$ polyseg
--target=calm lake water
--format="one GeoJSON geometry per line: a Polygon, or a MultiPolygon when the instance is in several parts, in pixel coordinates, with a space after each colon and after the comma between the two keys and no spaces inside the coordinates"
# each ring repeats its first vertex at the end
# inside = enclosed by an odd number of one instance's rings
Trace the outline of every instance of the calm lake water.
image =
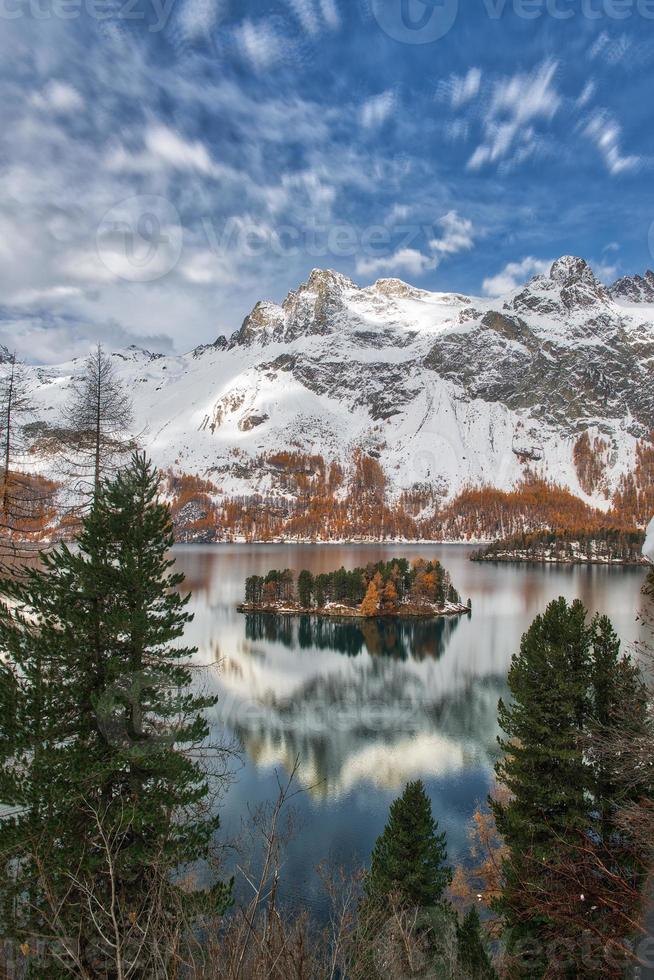
{"type": "Polygon", "coordinates": [[[212,723],[239,739],[243,759],[221,805],[224,838],[236,836],[249,809],[277,796],[277,774],[283,779],[299,755],[298,786],[305,789],[292,801],[298,828],[286,854],[284,898],[292,905],[324,909],[324,894],[315,869],[322,860],[355,868],[367,862],[374,841],[383,828],[390,804],[410,779],[423,778],[432,801],[434,814],[446,833],[453,862],[467,854],[467,823],[477,802],[486,798],[497,753],[497,698],[506,696],[506,672],[513,652],[535,615],[555,597],[580,598],[589,610],[609,614],[626,647],[640,636],[636,616],[644,601],[640,591],[645,576],[643,568],[559,567],[471,563],[467,546],[427,545],[261,545],[179,546],[174,553],[193,595],[188,640],[199,647],[199,658],[208,665],[208,683],[221,696],[212,723]],[[429,622],[344,624],[316,620],[246,616],[236,612],[246,577],[276,567],[328,572],[343,565],[349,568],[394,556],[438,558],[448,569],[463,599],[472,598],[472,615],[429,622]]]}

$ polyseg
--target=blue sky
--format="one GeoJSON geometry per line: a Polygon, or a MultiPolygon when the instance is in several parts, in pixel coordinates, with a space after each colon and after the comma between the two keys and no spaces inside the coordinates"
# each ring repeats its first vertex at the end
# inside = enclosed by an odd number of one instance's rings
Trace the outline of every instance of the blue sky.
{"type": "Polygon", "coordinates": [[[362,284],[393,275],[429,289],[497,294],[543,270],[561,253],[583,254],[605,280],[654,265],[652,220],[654,0],[297,0],[239,3],[227,0],[0,0],[0,174],[0,340],[31,360],[57,361],[83,353],[98,336],[113,347],[133,342],[155,349],[182,351],[235,329],[259,297],[279,300],[316,266],[338,269],[362,284]]]}

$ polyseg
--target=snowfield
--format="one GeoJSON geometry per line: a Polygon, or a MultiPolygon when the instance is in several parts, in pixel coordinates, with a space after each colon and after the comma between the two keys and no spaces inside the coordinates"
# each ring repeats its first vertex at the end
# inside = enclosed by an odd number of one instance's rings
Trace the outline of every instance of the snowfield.
{"type": "MultiPolygon", "coordinates": [[[[259,302],[237,333],[182,355],[164,356],[133,348],[112,353],[117,371],[133,398],[137,432],[158,466],[210,477],[227,494],[267,493],[274,487],[274,475],[261,456],[279,451],[312,453],[348,465],[356,446],[378,459],[387,474],[392,494],[427,483],[449,498],[470,482],[510,489],[528,467],[567,486],[573,493],[603,508],[622,475],[633,469],[636,443],[654,427],[654,392],[650,381],[654,362],[654,305],[625,298],[627,287],[615,299],[580,258],[564,257],[555,263],[549,276],[539,276],[500,300],[429,292],[387,278],[362,289],[338,273],[318,269],[280,305],[259,302]],[[573,457],[574,443],[583,431],[606,441],[604,486],[588,496],[580,485],[573,457]]],[[[37,418],[42,427],[56,427],[74,375],[84,367],[80,359],[57,367],[28,367],[37,418]]],[[[56,468],[53,458],[37,463],[44,472],[56,468]]]]}

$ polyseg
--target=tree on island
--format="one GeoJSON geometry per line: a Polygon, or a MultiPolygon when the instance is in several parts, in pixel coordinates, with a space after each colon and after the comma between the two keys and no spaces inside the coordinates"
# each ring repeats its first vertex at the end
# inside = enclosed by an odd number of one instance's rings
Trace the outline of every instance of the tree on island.
{"type": "Polygon", "coordinates": [[[170,932],[205,902],[213,911],[229,903],[229,889],[219,883],[203,896],[185,890],[179,873],[205,858],[219,819],[208,811],[208,726],[203,713],[216,699],[192,692],[190,661],[195,651],[178,643],[191,616],[186,609],[189,597],[178,593],[184,577],[171,569],[172,526],[168,507],[158,501],[158,478],[151,464],[139,455],[109,483],[100,483],[74,551],[63,545],[42,558],[42,567],[28,571],[23,579],[0,581],[0,649],[6,661],[0,676],[0,749],[2,756],[0,835],[0,935],[29,944],[33,939],[46,940],[41,975],[97,976],[92,963],[100,956],[113,976],[158,975],[175,949],[170,932]]]}
{"type": "Polygon", "coordinates": [[[300,606],[304,608],[310,608],[312,604],[312,595],[314,584],[314,577],[310,571],[304,569],[299,573],[297,584],[297,593],[300,606]]]}
{"type": "Polygon", "coordinates": [[[373,617],[378,614],[380,606],[380,596],[376,585],[373,579],[369,585],[366,594],[361,602],[360,609],[361,615],[365,617],[373,617]]]}
{"type": "Polygon", "coordinates": [[[389,611],[395,611],[398,606],[398,595],[397,590],[392,580],[389,580],[384,587],[381,597],[381,600],[384,610],[389,611]]]}
{"type": "Polygon", "coordinates": [[[331,572],[315,575],[305,569],[299,572],[296,589],[293,573],[287,569],[283,571],[272,569],[264,576],[251,575],[245,581],[245,600],[247,604],[273,606],[281,602],[288,604],[297,599],[296,606],[307,609],[317,606],[320,610],[329,603],[349,606],[353,609],[360,607],[366,598],[370,585],[374,583],[379,608],[388,613],[396,612],[400,606],[425,607],[425,611],[444,606],[447,601],[459,604],[460,600],[447,572],[439,562],[417,559],[409,565],[408,559],[401,558],[386,562],[381,561],[352,569],[341,567],[331,572]]]}

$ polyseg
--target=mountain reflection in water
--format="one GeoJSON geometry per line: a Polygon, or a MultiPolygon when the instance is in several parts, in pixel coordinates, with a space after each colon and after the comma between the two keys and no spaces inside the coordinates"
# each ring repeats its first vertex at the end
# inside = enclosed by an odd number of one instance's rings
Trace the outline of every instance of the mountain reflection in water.
{"type": "Polygon", "coordinates": [[[497,754],[497,700],[507,695],[506,672],[523,633],[553,597],[581,598],[589,610],[609,614],[626,646],[639,636],[636,615],[641,604],[642,568],[476,564],[468,560],[470,549],[464,546],[429,545],[389,546],[224,545],[211,548],[176,548],[179,569],[187,573],[186,587],[193,589],[187,640],[198,647],[198,661],[207,665],[206,684],[220,696],[212,721],[216,731],[232,733],[241,744],[243,765],[221,804],[222,835],[236,835],[248,810],[277,796],[278,782],[299,758],[299,785],[306,790],[293,800],[299,830],[286,855],[285,897],[319,907],[324,900],[314,869],[324,858],[351,867],[366,861],[387,817],[388,806],[409,779],[423,778],[454,861],[467,853],[467,825],[476,803],[486,799],[497,754]],[[310,569],[314,574],[343,566],[350,568],[396,555],[441,559],[462,597],[472,599],[472,615],[426,620],[335,621],[313,617],[282,617],[237,613],[246,576],[274,568],[310,569]]]}

